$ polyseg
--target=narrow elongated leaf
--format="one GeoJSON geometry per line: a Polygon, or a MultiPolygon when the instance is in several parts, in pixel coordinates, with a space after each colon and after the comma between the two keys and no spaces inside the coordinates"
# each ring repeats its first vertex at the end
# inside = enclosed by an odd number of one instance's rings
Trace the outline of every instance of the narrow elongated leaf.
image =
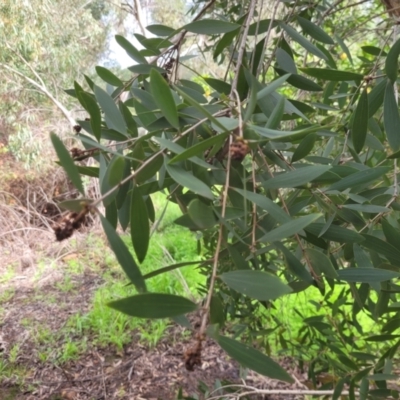
{"type": "Polygon", "coordinates": [[[220,279],[228,286],[238,292],[258,300],[265,301],[273,300],[285,294],[291,293],[292,289],[281,281],[278,277],[262,271],[246,270],[239,270],[225,273],[220,276],[220,279]]]}
{"type": "Polygon", "coordinates": [[[112,98],[109,94],[99,87],[95,85],[94,91],[96,98],[102,109],[105,115],[106,122],[108,127],[117,131],[127,136],[127,127],[124,119],[120,111],[112,98]]]}
{"type": "Polygon", "coordinates": [[[297,68],[295,63],[293,59],[286,51],[281,48],[277,48],[276,53],[276,58],[279,65],[281,69],[289,73],[293,74],[297,74],[297,68]]]}
{"type": "Polygon", "coordinates": [[[197,102],[190,96],[178,88],[178,87],[174,86],[174,88],[187,102],[193,106],[203,114],[204,116],[209,118],[210,122],[214,123],[218,128],[222,129],[222,132],[225,132],[227,130],[225,126],[216,118],[208,111],[206,107],[201,105],[197,102]]]}
{"type": "Polygon", "coordinates": [[[106,68],[100,66],[96,66],[95,68],[97,73],[101,79],[113,86],[118,87],[123,85],[123,82],[114,74],[109,70],[106,68]]]}
{"type": "Polygon", "coordinates": [[[391,209],[381,206],[366,204],[346,204],[341,207],[363,212],[370,213],[374,213],[389,212],[390,210],[391,209]]]}
{"type": "Polygon", "coordinates": [[[135,286],[139,292],[146,292],[146,285],[143,277],[139,268],[125,244],[115,230],[108,221],[108,220],[101,215],[100,216],[103,228],[106,234],[109,244],[122,268],[130,280],[135,286]]]}
{"type": "Polygon", "coordinates": [[[384,123],[386,135],[390,146],[394,152],[400,149],[400,133],[399,129],[400,125],[400,119],[399,112],[395,96],[393,84],[391,81],[388,81],[386,87],[384,101],[384,106],[383,110],[384,114],[384,123]]]}
{"type": "Polygon", "coordinates": [[[312,214],[297,218],[285,223],[271,231],[266,234],[259,239],[259,242],[268,242],[272,243],[289,237],[299,232],[305,228],[314,221],[322,216],[321,214],[312,214]]]}
{"type": "Polygon", "coordinates": [[[143,262],[146,256],[149,244],[150,234],[149,218],[148,215],[147,208],[139,189],[136,186],[133,190],[131,197],[130,222],[132,243],[138,260],[141,264],[143,262]]]}
{"type": "Polygon", "coordinates": [[[303,167],[293,171],[285,172],[277,176],[262,183],[263,187],[267,189],[290,188],[301,186],[310,182],[329,170],[331,169],[331,166],[323,165],[317,165],[311,166],[303,167]]]}
{"type": "Polygon", "coordinates": [[[174,29],[165,25],[158,24],[154,24],[146,27],[147,30],[157,36],[166,37],[172,35],[175,31],[174,29]]]}
{"type": "Polygon", "coordinates": [[[170,265],[165,267],[160,268],[154,271],[147,273],[142,277],[146,280],[159,275],[168,272],[187,266],[203,264],[209,263],[213,260],[210,260],[206,261],[202,261],[204,262],[196,261],[187,261],[170,265]]]}
{"type": "Polygon", "coordinates": [[[166,163],[165,165],[168,173],[174,181],[175,181],[180,185],[189,189],[195,193],[207,198],[211,199],[215,198],[210,188],[203,182],[197,178],[191,173],[179,167],[166,163]]]}
{"type": "Polygon", "coordinates": [[[301,141],[293,154],[292,159],[292,163],[297,161],[307,156],[312,150],[314,146],[317,136],[315,133],[310,133],[312,134],[309,134],[301,141]]]}
{"type": "Polygon", "coordinates": [[[79,198],[81,199],[66,200],[61,202],[57,204],[60,208],[78,213],[83,210],[83,209],[86,205],[91,203],[94,200],[87,198],[88,199],[79,198]]]}
{"type": "Polygon", "coordinates": [[[348,282],[368,283],[373,282],[380,282],[389,280],[395,278],[399,278],[400,274],[396,272],[387,270],[372,268],[345,268],[337,271],[338,275],[338,279],[348,282]]]}
{"type": "Polygon", "coordinates": [[[367,91],[365,88],[359,99],[354,115],[351,134],[355,151],[359,154],[364,146],[367,134],[368,124],[368,118],[369,120],[368,111],[369,107],[368,102],[368,96],[367,91]]]}
{"type": "MultiPolygon", "coordinates": [[[[188,148],[178,154],[170,160],[171,164],[191,158],[200,154],[214,146],[222,145],[229,133],[230,132],[221,133],[204,140],[200,142],[195,145],[188,148]]],[[[209,169],[211,166],[209,164],[209,169]]]]}
{"type": "Polygon", "coordinates": [[[229,32],[239,29],[240,25],[226,21],[210,19],[203,19],[201,20],[195,21],[184,26],[183,28],[188,31],[193,33],[209,35],[220,34],[229,32]]]}
{"type": "Polygon", "coordinates": [[[272,129],[260,127],[255,125],[248,125],[249,127],[262,136],[274,141],[287,142],[291,142],[295,140],[301,139],[310,133],[318,131],[321,131],[321,126],[317,125],[318,126],[311,126],[307,128],[291,131],[280,131],[272,129]]]}
{"type": "MultiPolygon", "coordinates": [[[[164,138],[160,138],[158,137],[154,140],[158,141],[161,145],[175,153],[179,156],[184,152],[186,152],[186,149],[176,143],[164,138]]],[[[192,156],[191,158],[190,156],[190,161],[204,168],[209,169],[215,169],[215,167],[202,159],[196,156],[192,156]]],[[[172,160],[170,162],[172,165],[172,160]]]]}
{"type": "Polygon", "coordinates": [[[332,190],[336,190],[341,191],[361,184],[365,184],[373,181],[389,171],[391,169],[388,167],[376,167],[357,172],[350,175],[344,178],[337,182],[336,182],[326,189],[328,191],[332,190]]]}
{"type": "Polygon", "coordinates": [[[308,40],[303,36],[298,33],[294,28],[283,23],[280,23],[280,25],[286,32],[291,38],[303,47],[308,51],[318,57],[324,60],[328,60],[325,54],[308,40]]]}
{"type": "Polygon", "coordinates": [[[79,98],[86,104],[85,109],[89,112],[90,118],[90,124],[94,135],[98,141],[100,141],[101,135],[101,114],[100,109],[98,105],[93,96],[85,92],[79,92],[79,98]]]}
{"type": "Polygon", "coordinates": [[[213,227],[217,223],[217,219],[211,207],[211,205],[207,205],[198,199],[195,199],[189,203],[188,209],[188,213],[191,218],[196,225],[201,229],[208,229],[213,227]]]}
{"type": "Polygon", "coordinates": [[[306,19],[299,16],[298,15],[297,19],[300,25],[304,32],[308,33],[312,38],[318,41],[323,43],[332,45],[334,42],[332,38],[322,29],[320,27],[309,20],[306,19]]]}
{"type": "Polygon", "coordinates": [[[308,248],[306,251],[307,256],[310,261],[312,266],[315,270],[325,274],[328,277],[333,279],[338,277],[337,271],[336,271],[328,257],[320,251],[316,249],[312,248],[308,248]]]}
{"type": "Polygon", "coordinates": [[[368,92],[368,97],[369,109],[368,114],[370,118],[376,113],[383,103],[387,83],[387,79],[383,79],[383,80],[373,87],[369,94],[368,92]]]}
{"type": "Polygon", "coordinates": [[[257,94],[257,100],[259,100],[272,93],[276,90],[283,85],[284,82],[289,78],[291,74],[286,74],[268,84],[267,86],[260,90],[257,94]]]}
{"type": "Polygon", "coordinates": [[[164,69],[152,64],[137,64],[127,68],[129,70],[134,73],[139,74],[149,75],[152,69],[153,70],[154,69],[161,73],[162,74],[167,72],[164,69]]]}
{"type": "Polygon", "coordinates": [[[393,45],[390,50],[387,56],[385,64],[385,71],[388,77],[392,84],[396,82],[398,74],[398,60],[400,52],[400,39],[398,39],[393,45]]]}
{"type": "Polygon", "coordinates": [[[183,297],[171,294],[157,293],[143,293],[107,303],[108,306],[123,313],[134,317],[154,319],[174,317],[194,311],[197,307],[195,303],[183,297]]]}
{"type": "Polygon", "coordinates": [[[179,120],[175,102],[168,84],[161,74],[153,68],[150,73],[150,82],[151,92],[153,96],[154,100],[159,108],[170,124],[174,127],[178,129],[179,127],[179,120]]]}
{"type": "Polygon", "coordinates": [[[241,189],[235,188],[234,190],[242,195],[245,199],[250,201],[256,204],[257,206],[266,211],[279,223],[284,223],[292,220],[291,219],[290,216],[274,202],[270,199],[264,195],[241,189]]]}
{"type": "Polygon", "coordinates": [[[331,69],[315,68],[301,68],[301,71],[313,77],[324,80],[331,81],[350,81],[354,80],[358,81],[363,79],[363,75],[358,73],[351,72],[331,69]]]}
{"type": "Polygon", "coordinates": [[[218,343],[227,354],[244,366],[251,369],[260,374],[271,378],[280,380],[291,383],[295,380],[278,364],[270,358],[257,350],[247,345],[227,337],[220,335],[218,338],[218,343]]]}
{"type": "Polygon", "coordinates": [[[138,63],[141,64],[147,64],[147,60],[140,53],[127,39],[120,35],[116,35],[115,38],[117,42],[126,52],[130,57],[138,63]]]}
{"type": "Polygon", "coordinates": [[[122,179],[125,168],[125,162],[124,158],[120,157],[114,157],[112,161],[110,163],[108,169],[107,176],[108,182],[111,187],[116,186],[122,179]]]}
{"type": "Polygon", "coordinates": [[[400,250],[396,247],[375,236],[367,234],[362,234],[365,240],[360,244],[383,255],[396,265],[399,263],[400,257],[400,250]]]}
{"type": "Polygon", "coordinates": [[[78,169],[73,160],[69,152],[64,145],[57,135],[52,132],[50,135],[53,146],[56,152],[61,164],[69,178],[82,195],[84,195],[84,190],[80,175],[78,169]]]}
{"type": "Polygon", "coordinates": [[[292,273],[300,279],[312,285],[314,281],[310,273],[295,255],[282,244],[278,242],[279,243],[275,243],[275,247],[282,252],[286,260],[287,265],[290,272],[292,273]]]}
{"type": "MultiPolygon", "coordinates": [[[[356,232],[346,228],[333,224],[331,224],[325,231],[321,236],[322,238],[333,241],[343,243],[353,242],[358,243],[364,241],[364,237],[360,234],[356,232]]],[[[316,236],[320,236],[321,232],[324,227],[324,223],[313,223],[308,226],[305,230],[311,233],[316,236]]]]}

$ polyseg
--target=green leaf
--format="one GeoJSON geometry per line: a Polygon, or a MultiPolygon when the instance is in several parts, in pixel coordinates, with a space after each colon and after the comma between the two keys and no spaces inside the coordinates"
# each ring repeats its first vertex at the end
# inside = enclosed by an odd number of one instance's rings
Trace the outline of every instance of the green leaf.
{"type": "Polygon", "coordinates": [[[157,36],[164,37],[165,37],[172,35],[175,31],[176,33],[175,29],[172,28],[164,25],[158,24],[154,24],[146,27],[147,30],[157,36]]]}
{"type": "Polygon", "coordinates": [[[257,206],[266,211],[279,223],[283,223],[291,221],[291,219],[289,215],[273,201],[264,195],[248,191],[242,189],[234,188],[234,190],[242,195],[244,199],[256,204],[257,206]]]}
{"type": "Polygon", "coordinates": [[[119,184],[122,179],[124,173],[125,167],[125,162],[124,158],[120,157],[114,157],[110,163],[108,169],[107,173],[106,173],[109,185],[113,187],[119,184]]]}
{"type": "Polygon", "coordinates": [[[80,92],[79,95],[80,99],[85,103],[85,109],[89,112],[90,118],[90,124],[94,135],[98,141],[100,141],[101,135],[101,114],[100,109],[98,105],[93,96],[85,92],[80,92]]]}
{"type": "Polygon", "coordinates": [[[96,66],[95,69],[100,78],[111,85],[116,87],[123,86],[123,82],[114,74],[109,70],[106,68],[100,66],[96,66]]]}
{"type": "Polygon", "coordinates": [[[225,320],[224,303],[222,302],[220,297],[216,295],[213,295],[211,299],[210,308],[210,323],[213,324],[220,324],[221,326],[224,324],[225,320]]]}
{"type": "Polygon", "coordinates": [[[400,250],[396,247],[372,235],[366,234],[362,234],[365,240],[360,244],[366,247],[383,255],[396,265],[398,265],[400,258],[400,250]]]}
{"type": "Polygon", "coordinates": [[[80,175],[78,169],[73,160],[69,152],[59,138],[55,133],[51,133],[50,135],[53,146],[55,150],[60,161],[60,163],[69,178],[82,195],[85,195],[84,190],[80,175]]]}
{"type": "Polygon", "coordinates": [[[83,210],[85,206],[93,202],[93,199],[85,198],[79,198],[81,199],[66,200],[59,203],[57,203],[57,206],[62,209],[64,209],[78,213],[83,210]]]}
{"type": "Polygon", "coordinates": [[[361,46],[361,49],[368,54],[376,56],[387,56],[387,54],[383,49],[373,46],[361,46]]]}
{"type": "Polygon", "coordinates": [[[275,247],[282,252],[286,260],[287,265],[290,272],[292,273],[300,279],[310,284],[314,284],[314,280],[309,272],[296,256],[282,244],[278,242],[279,243],[275,243],[275,247]]]}
{"type": "Polygon", "coordinates": [[[147,61],[140,53],[127,39],[120,35],[116,35],[115,37],[116,41],[126,52],[133,60],[140,64],[147,64],[147,61]]]}
{"type": "Polygon", "coordinates": [[[168,84],[163,76],[157,71],[154,68],[150,73],[150,82],[151,92],[153,96],[154,100],[161,111],[171,125],[177,129],[179,129],[179,120],[175,102],[168,84]]]}
{"type": "MultiPolygon", "coordinates": [[[[186,152],[186,149],[176,143],[164,138],[156,137],[157,138],[153,138],[158,142],[164,147],[173,152],[178,154],[179,157],[183,152],[186,152]]],[[[204,168],[209,169],[216,169],[213,165],[208,163],[202,159],[196,156],[193,156],[189,158],[191,162],[192,162],[204,168]]],[[[170,160],[171,165],[172,164],[172,160],[170,160]]],[[[175,158],[178,156],[174,157],[175,158]]]]}
{"type": "Polygon", "coordinates": [[[341,191],[353,187],[357,185],[369,183],[380,177],[391,169],[388,167],[376,167],[357,172],[350,175],[344,178],[337,182],[336,182],[326,189],[326,191],[336,190],[341,191]]]}
{"type": "Polygon", "coordinates": [[[189,203],[188,208],[188,213],[190,217],[197,226],[201,229],[208,229],[213,227],[217,223],[217,219],[211,207],[212,206],[207,205],[203,202],[197,199],[194,199],[189,203]]]}
{"type": "Polygon", "coordinates": [[[229,287],[240,293],[261,301],[266,301],[273,300],[285,294],[291,293],[292,289],[281,281],[278,277],[262,271],[248,270],[239,270],[225,273],[220,275],[220,279],[229,287]]]}
{"type": "Polygon", "coordinates": [[[270,358],[257,350],[247,345],[227,337],[220,335],[218,338],[218,343],[227,354],[244,366],[251,369],[260,374],[271,378],[280,380],[291,383],[294,382],[293,378],[278,364],[270,358]]]}
{"type": "MultiPolygon", "coordinates": [[[[214,146],[218,146],[222,144],[228,136],[229,132],[218,134],[202,141],[193,146],[190,147],[178,154],[170,160],[170,164],[189,159],[200,154],[214,146]]],[[[208,168],[212,167],[211,163],[208,168]]]]}
{"type": "Polygon", "coordinates": [[[287,238],[300,232],[301,231],[317,219],[321,217],[321,214],[310,214],[305,216],[297,218],[285,223],[269,232],[260,238],[258,242],[267,242],[272,243],[287,238]]]}
{"type": "Polygon", "coordinates": [[[210,19],[203,19],[201,20],[195,21],[184,26],[183,29],[193,33],[209,35],[220,34],[230,32],[240,28],[240,25],[232,23],[225,21],[210,19]]]}
{"type": "Polygon", "coordinates": [[[273,141],[288,142],[292,142],[292,141],[301,139],[310,133],[323,130],[320,125],[311,126],[306,128],[292,131],[282,131],[266,128],[261,127],[254,125],[249,124],[248,127],[254,130],[254,131],[262,136],[267,138],[273,141]]]}
{"type": "Polygon", "coordinates": [[[350,81],[354,80],[358,81],[362,80],[364,76],[362,74],[346,71],[336,70],[332,69],[316,68],[301,68],[300,70],[308,75],[320,79],[330,81],[350,81]]]}
{"type": "Polygon", "coordinates": [[[309,20],[306,19],[299,16],[298,15],[297,19],[300,25],[304,32],[308,33],[312,38],[318,41],[323,43],[332,45],[334,42],[332,38],[323,30],[318,26],[309,20]]]}
{"type": "Polygon", "coordinates": [[[214,124],[224,132],[227,131],[226,127],[216,118],[208,111],[206,107],[201,105],[191,97],[181,90],[178,87],[174,86],[175,90],[190,104],[198,110],[206,117],[208,117],[210,122],[214,124]]]}
{"type": "Polygon", "coordinates": [[[293,163],[307,156],[312,150],[314,146],[317,136],[315,133],[310,133],[312,134],[309,134],[305,137],[301,141],[293,154],[291,162],[293,163]]]}
{"type": "Polygon", "coordinates": [[[263,98],[268,95],[272,94],[274,92],[283,85],[284,82],[289,78],[291,74],[287,74],[278,78],[262,89],[257,93],[257,100],[259,100],[263,98]]]}
{"type": "Polygon", "coordinates": [[[96,98],[102,109],[105,115],[105,119],[108,127],[117,131],[127,136],[127,127],[124,119],[120,111],[111,96],[105,91],[99,87],[95,85],[94,91],[96,98]]]}
{"type": "Polygon", "coordinates": [[[336,34],[334,35],[337,42],[340,46],[343,51],[346,55],[351,64],[353,64],[352,56],[347,46],[341,36],[336,34]]]}
{"type": "Polygon", "coordinates": [[[128,249],[120,237],[116,232],[107,219],[100,215],[101,222],[111,248],[123,270],[139,292],[146,292],[146,285],[143,277],[139,268],[128,249]]]}
{"type": "Polygon", "coordinates": [[[286,32],[291,38],[307,50],[307,51],[324,60],[328,60],[324,53],[320,50],[307,39],[303,36],[298,33],[295,29],[281,22],[280,25],[286,32]]]}
{"type": "Polygon", "coordinates": [[[397,152],[400,148],[400,133],[399,129],[400,125],[400,119],[398,107],[395,96],[394,89],[392,82],[388,81],[386,86],[383,111],[384,115],[384,125],[387,137],[389,144],[393,151],[397,152]]]}
{"type": "Polygon", "coordinates": [[[154,319],[174,317],[194,311],[197,307],[195,303],[183,297],[171,294],[155,293],[143,293],[107,303],[107,305],[112,308],[130,316],[141,318],[145,318],[154,319]]]}
{"type": "Polygon", "coordinates": [[[312,248],[308,248],[306,251],[307,256],[314,270],[320,273],[324,273],[326,277],[334,279],[338,277],[337,272],[329,259],[326,255],[316,249],[312,248]]]}
{"type": "Polygon", "coordinates": [[[136,187],[134,187],[131,197],[130,222],[131,232],[131,237],[132,243],[138,260],[141,264],[143,262],[146,256],[148,250],[150,235],[150,230],[149,219],[146,204],[139,189],[136,187]]]}
{"type": "Polygon", "coordinates": [[[290,188],[301,186],[310,182],[329,170],[331,169],[331,166],[325,165],[316,165],[310,166],[302,167],[294,171],[284,172],[279,175],[267,180],[262,182],[262,186],[267,189],[290,188]]]}
{"type": "Polygon", "coordinates": [[[368,114],[370,118],[375,114],[383,103],[387,83],[387,79],[382,79],[378,84],[374,86],[370,93],[369,92],[368,97],[369,109],[368,114]]]}
{"type": "Polygon", "coordinates": [[[197,178],[191,173],[177,166],[171,165],[169,163],[165,163],[166,169],[171,178],[180,185],[187,188],[196,193],[206,198],[210,199],[214,199],[214,196],[210,188],[203,182],[197,178]]]}
{"type": "Polygon", "coordinates": [[[164,69],[152,64],[137,64],[129,67],[127,69],[134,73],[139,74],[145,75],[149,75],[150,73],[153,69],[157,71],[162,74],[167,72],[164,69]]]}
{"type": "Polygon", "coordinates": [[[305,230],[311,233],[316,236],[320,236],[325,239],[337,242],[344,243],[354,243],[352,242],[358,243],[364,241],[364,237],[360,234],[356,232],[346,228],[333,224],[331,224],[321,236],[322,229],[326,226],[322,223],[313,223],[308,226],[305,230]]]}
{"type": "Polygon", "coordinates": [[[376,213],[389,212],[390,210],[391,209],[381,206],[366,204],[346,204],[341,207],[345,208],[362,212],[371,213],[376,213]]]}
{"type": "Polygon", "coordinates": [[[151,156],[146,160],[144,161],[145,167],[139,167],[142,169],[136,173],[135,178],[136,182],[139,184],[145,182],[154,176],[160,169],[164,163],[163,155],[159,153],[159,155],[155,157],[151,156]],[[153,159],[149,162],[147,161],[151,158],[153,159]]]}
{"type": "Polygon", "coordinates": [[[398,74],[398,60],[400,52],[400,39],[398,39],[393,45],[390,50],[387,56],[385,64],[385,71],[388,77],[392,84],[396,82],[398,74]]]}
{"type": "Polygon", "coordinates": [[[345,268],[337,271],[338,275],[338,279],[348,282],[366,283],[375,282],[381,282],[389,280],[400,276],[400,273],[392,271],[380,269],[370,268],[345,268]]]}
{"type": "Polygon", "coordinates": [[[281,48],[277,48],[276,51],[276,59],[280,67],[283,70],[289,73],[293,74],[297,74],[297,68],[293,59],[286,51],[281,48]]]}
{"type": "Polygon", "coordinates": [[[367,134],[368,124],[369,115],[368,114],[369,107],[368,102],[368,96],[367,91],[365,88],[359,99],[354,115],[351,134],[355,152],[359,154],[364,146],[367,134]]]}
{"type": "MultiPolygon", "coordinates": [[[[186,261],[167,266],[148,273],[143,276],[144,280],[149,279],[164,273],[169,272],[182,267],[187,266],[195,265],[204,264],[207,262],[205,261],[202,262],[198,261],[186,261]]],[[[208,260],[208,262],[209,262],[213,260],[208,260]]]]}

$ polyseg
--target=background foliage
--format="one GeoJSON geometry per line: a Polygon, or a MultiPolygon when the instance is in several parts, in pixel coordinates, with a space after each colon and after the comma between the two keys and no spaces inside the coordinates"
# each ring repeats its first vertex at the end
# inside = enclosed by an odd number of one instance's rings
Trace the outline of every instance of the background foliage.
{"type": "Polygon", "coordinates": [[[345,387],[353,397],[356,391],[361,398],[398,396],[398,390],[389,381],[396,378],[396,352],[400,342],[396,332],[400,323],[397,280],[400,274],[398,178],[397,161],[400,153],[399,116],[397,101],[398,59],[400,48],[393,16],[396,12],[377,2],[278,2],[271,4],[253,1],[239,2],[227,1],[195,2],[189,12],[192,21],[178,29],[159,24],[147,26],[148,35],[135,35],[141,46],[137,47],[121,35],[115,39],[133,60],[128,80],[103,67],[96,69],[99,79],[95,82],[87,77],[68,91],[86,111],[89,119],[79,121],[75,136],[84,148],[69,151],[54,133],[51,138],[62,166],[83,197],[60,205],[71,211],[54,228],[59,241],[68,237],[82,224],[87,214],[105,208],[101,219],[108,241],[126,275],[138,294],[112,302],[108,305],[131,316],[150,318],[171,317],[186,325],[184,314],[198,307],[191,300],[173,294],[148,292],[147,281],[155,276],[189,265],[198,266],[198,260],[170,265],[143,275],[140,265],[145,259],[155,220],[151,195],[162,190],[183,212],[175,222],[197,233],[202,272],[207,276],[207,285],[200,289],[204,297],[201,326],[194,332],[195,344],[186,353],[186,365],[189,370],[201,361],[201,346],[207,333],[233,358],[263,375],[290,382],[293,378],[270,357],[272,335],[279,338],[279,347],[307,365],[313,386],[332,390],[336,399],[345,387]],[[312,291],[313,295],[316,316],[304,317],[302,325],[289,332],[276,308],[284,307],[285,298],[312,291]],[[188,56],[211,58],[216,67],[199,82],[200,71],[187,63],[188,56]],[[86,198],[82,176],[98,177],[102,195],[94,199],[86,198]],[[120,230],[130,232],[134,255],[130,251],[120,236],[120,230]],[[199,45],[188,54],[181,54],[193,38],[199,45]],[[83,161],[92,156],[98,163],[90,168],[83,161]],[[328,373],[328,379],[320,380],[321,372],[328,373]]]}

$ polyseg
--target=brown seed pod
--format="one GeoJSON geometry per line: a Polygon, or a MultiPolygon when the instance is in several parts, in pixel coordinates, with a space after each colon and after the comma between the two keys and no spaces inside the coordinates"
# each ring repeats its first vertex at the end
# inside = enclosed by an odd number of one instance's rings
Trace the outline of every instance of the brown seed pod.
{"type": "Polygon", "coordinates": [[[230,155],[232,159],[237,161],[242,162],[245,157],[249,152],[250,150],[247,142],[243,138],[237,137],[233,143],[231,143],[229,150],[230,151],[230,155]]]}
{"type": "Polygon", "coordinates": [[[71,237],[74,231],[80,228],[85,221],[86,217],[89,211],[89,207],[85,207],[80,213],[71,212],[66,215],[58,222],[52,227],[55,233],[57,241],[61,241],[70,237],[71,237]]]}

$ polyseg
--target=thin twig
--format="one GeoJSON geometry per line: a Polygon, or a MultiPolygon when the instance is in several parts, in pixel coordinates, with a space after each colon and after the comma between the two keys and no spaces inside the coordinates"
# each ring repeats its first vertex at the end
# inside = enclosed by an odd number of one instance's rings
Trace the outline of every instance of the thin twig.
{"type": "Polygon", "coordinates": [[[233,82],[231,88],[231,97],[233,97],[233,94],[237,87],[239,76],[240,69],[242,65],[243,58],[246,47],[246,43],[250,24],[253,18],[254,12],[256,5],[257,0],[252,0],[249,9],[248,14],[240,42],[239,49],[238,57],[236,61],[236,69],[233,82]]]}
{"type": "MultiPolygon", "coordinates": [[[[205,334],[210,307],[215,284],[217,277],[218,264],[219,260],[219,256],[223,238],[224,223],[223,222],[225,216],[227,204],[230,176],[231,158],[229,150],[228,152],[227,159],[226,176],[224,189],[222,203],[221,217],[222,221],[220,222],[219,229],[218,238],[214,255],[213,266],[206,301],[203,308],[203,312],[199,334],[200,340],[205,334]]],[[[230,136],[229,140],[232,141],[232,136],[230,136]]]]}

